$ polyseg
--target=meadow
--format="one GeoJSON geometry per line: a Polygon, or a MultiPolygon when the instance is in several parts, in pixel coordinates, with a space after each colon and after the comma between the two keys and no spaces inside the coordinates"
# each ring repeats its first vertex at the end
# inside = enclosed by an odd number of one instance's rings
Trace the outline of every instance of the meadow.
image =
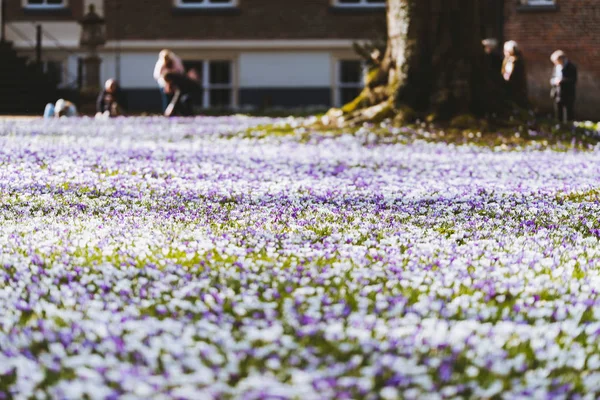
{"type": "Polygon", "coordinates": [[[139,118],[0,121],[0,398],[137,399],[359,399],[534,398],[595,399],[600,393],[600,147],[590,142],[524,142],[518,134],[505,144],[455,143],[443,140],[443,134],[415,128],[367,127],[347,132],[311,131],[305,120],[233,116],[186,119],[139,118]]]}

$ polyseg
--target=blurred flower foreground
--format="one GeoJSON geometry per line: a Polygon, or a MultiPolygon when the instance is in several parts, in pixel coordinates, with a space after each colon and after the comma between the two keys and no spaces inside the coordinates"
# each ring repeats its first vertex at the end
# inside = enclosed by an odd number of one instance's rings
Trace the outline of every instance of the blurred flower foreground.
{"type": "Polygon", "coordinates": [[[559,151],[522,148],[512,151],[416,141],[407,144],[371,143],[364,134],[331,135],[300,130],[288,135],[253,135],[248,128],[282,121],[239,117],[204,117],[191,120],[139,119],[0,122],[0,398],[134,399],[273,398],[281,399],[420,398],[596,398],[600,391],[600,244],[600,151],[559,151]]]}

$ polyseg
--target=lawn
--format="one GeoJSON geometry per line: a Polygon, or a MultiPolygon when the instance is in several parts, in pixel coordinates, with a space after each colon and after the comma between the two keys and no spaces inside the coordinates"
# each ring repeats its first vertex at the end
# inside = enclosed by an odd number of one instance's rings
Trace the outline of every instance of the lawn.
{"type": "Polygon", "coordinates": [[[0,120],[0,398],[181,399],[289,399],[598,398],[600,391],[600,148],[585,134],[566,140],[538,140],[536,130],[480,144],[476,131],[450,143],[444,133],[423,128],[366,127],[349,131],[313,131],[300,120],[236,117],[205,117],[194,119],[137,118],[96,121],[90,119],[0,120]]]}

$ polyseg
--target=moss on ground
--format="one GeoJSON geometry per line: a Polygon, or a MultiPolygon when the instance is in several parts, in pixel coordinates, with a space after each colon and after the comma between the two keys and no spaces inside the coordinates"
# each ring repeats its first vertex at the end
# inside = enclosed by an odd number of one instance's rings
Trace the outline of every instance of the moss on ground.
{"type": "Polygon", "coordinates": [[[411,124],[401,124],[394,120],[388,120],[375,124],[371,123],[349,127],[332,127],[322,121],[323,117],[319,116],[282,124],[264,125],[248,129],[240,134],[249,138],[264,138],[276,136],[298,136],[300,140],[304,141],[325,136],[332,137],[346,135],[357,135],[368,136],[368,144],[378,144],[411,143],[417,141],[436,143],[445,143],[457,145],[473,145],[500,150],[512,150],[524,148],[552,149],[558,151],[577,150],[584,151],[594,149],[600,142],[600,125],[588,122],[569,125],[560,125],[548,120],[539,120],[522,123],[514,121],[504,121],[504,124],[492,123],[486,120],[479,120],[469,116],[463,116],[447,124],[431,123],[417,121],[411,124]]]}

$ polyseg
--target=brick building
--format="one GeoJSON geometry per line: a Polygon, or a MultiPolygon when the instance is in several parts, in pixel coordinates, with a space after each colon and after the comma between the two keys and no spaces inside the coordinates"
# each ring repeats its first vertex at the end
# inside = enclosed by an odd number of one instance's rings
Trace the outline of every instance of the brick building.
{"type": "Polygon", "coordinates": [[[102,79],[117,77],[128,94],[130,104],[137,110],[157,110],[160,106],[160,97],[152,73],[158,52],[164,48],[172,49],[183,59],[187,67],[196,69],[203,82],[203,105],[207,107],[291,107],[339,105],[356,95],[362,86],[361,62],[351,47],[355,40],[385,38],[385,0],[96,0],[5,0],[7,4],[8,36],[23,53],[32,53],[35,39],[35,25],[42,24],[44,56],[51,68],[62,71],[64,84],[71,85],[77,81],[79,28],[76,22],[89,4],[93,4],[106,21],[108,42],[102,51],[102,79]]]}
{"type": "MultiPolygon", "coordinates": [[[[356,94],[362,85],[361,64],[351,45],[355,40],[376,39],[385,35],[385,0],[0,0],[5,2],[8,38],[22,54],[33,56],[36,38],[35,27],[41,24],[43,56],[47,69],[59,75],[65,87],[77,87],[79,50],[78,43],[80,29],[77,22],[91,3],[107,21],[108,42],[102,51],[102,79],[117,77],[126,91],[131,104],[138,110],[156,111],[160,106],[160,97],[151,73],[158,53],[163,48],[172,49],[184,59],[188,68],[196,68],[203,82],[203,105],[207,107],[238,107],[339,105],[356,94]]],[[[580,117],[600,119],[600,0],[482,0],[488,2],[482,33],[502,40],[515,39],[524,51],[528,71],[530,96],[536,106],[543,111],[550,109],[548,81],[553,68],[548,58],[556,48],[562,48],[579,67],[580,79],[577,110],[580,117]]]]}
{"type": "Polygon", "coordinates": [[[600,0],[532,0],[526,1],[506,0],[504,8],[504,38],[516,40],[523,50],[526,63],[529,85],[529,96],[533,103],[542,111],[550,110],[552,105],[549,95],[549,81],[553,67],[549,59],[552,52],[557,49],[562,49],[577,66],[579,70],[579,79],[577,95],[576,113],[578,118],[585,118],[600,120],[600,0]]]}

